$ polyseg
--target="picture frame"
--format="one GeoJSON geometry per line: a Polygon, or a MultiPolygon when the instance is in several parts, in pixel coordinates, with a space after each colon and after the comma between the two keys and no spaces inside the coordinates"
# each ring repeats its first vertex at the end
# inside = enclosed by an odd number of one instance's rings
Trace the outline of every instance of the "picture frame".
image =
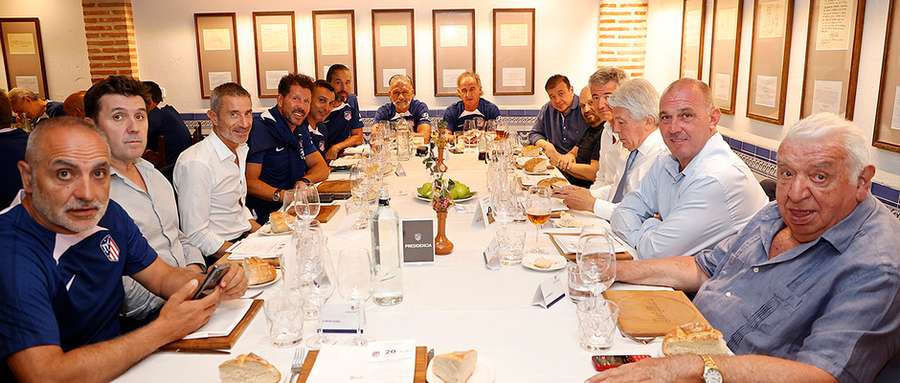
{"type": "Polygon", "coordinates": [[[200,91],[202,99],[209,99],[213,88],[229,81],[241,84],[236,31],[236,13],[231,13],[194,13],[194,22],[200,81],[200,91]]]}
{"type": "Polygon", "coordinates": [[[372,9],[373,66],[374,88],[376,96],[387,96],[389,88],[388,81],[391,77],[397,74],[406,74],[412,79],[414,88],[416,87],[415,64],[415,38],[414,9],[372,9]]]}
{"type": "Polygon", "coordinates": [[[2,51],[6,80],[9,88],[21,87],[33,90],[45,99],[49,99],[49,88],[47,80],[39,18],[0,18],[0,47],[2,51]]]}
{"type": "Polygon", "coordinates": [[[865,0],[811,0],[810,5],[809,23],[800,114],[801,119],[818,112],[831,112],[852,120],[854,111],[865,6],[865,0]]]}
{"type": "Polygon", "coordinates": [[[679,78],[683,78],[687,77],[702,80],[705,21],[706,5],[706,0],[684,0],[682,10],[682,34],[679,65],[679,78]]]}
{"type": "Polygon", "coordinates": [[[493,10],[493,95],[533,95],[535,78],[535,8],[498,8],[493,10]]]}
{"type": "Polygon", "coordinates": [[[873,138],[873,146],[885,150],[900,153],[900,65],[896,64],[900,61],[900,22],[897,22],[893,7],[889,7],[881,76],[879,94],[873,138]]]}
{"type": "Polygon", "coordinates": [[[751,42],[751,53],[746,114],[748,118],[780,125],[784,124],[784,113],[792,29],[794,4],[792,0],[759,0],[754,2],[753,31],[751,42]]]}
{"type": "Polygon", "coordinates": [[[325,79],[329,67],[334,64],[343,64],[350,68],[353,78],[353,90],[358,89],[356,61],[355,26],[355,10],[318,10],[312,11],[314,46],[314,58],[316,78],[325,79]]]}
{"type": "Polygon", "coordinates": [[[297,65],[296,44],[295,16],[293,11],[272,11],[268,12],[253,12],[254,43],[256,58],[256,66],[258,98],[275,98],[278,94],[278,84],[281,78],[289,73],[297,73],[298,69],[297,65]]]}
{"type": "Polygon", "coordinates": [[[437,9],[432,11],[434,74],[434,95],[440,97],[456,97],[456,80],[460,74],[466,71],[475,72],[475,9],[437,9]]]}
{"type": "Polygon", "coordinates": [[[735,114],[735,102],[737,91],[737,77],[739,66],[743,11],[743,0],[714,0],[710,68],[708,83],[712,92],[714,105],[724,114],[735,114]]]}

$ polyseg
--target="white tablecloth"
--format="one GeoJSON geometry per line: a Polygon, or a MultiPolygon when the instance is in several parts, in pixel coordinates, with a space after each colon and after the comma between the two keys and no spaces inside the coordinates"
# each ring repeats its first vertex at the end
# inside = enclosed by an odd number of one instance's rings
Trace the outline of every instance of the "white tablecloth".
{"type": "MultiPolygon", "coordinates": [[[[529,305],[538,283],[553,274],[529,270],[520,266],[506,267],[497,272],[485,269],[481,252],[493,236],[494,229],[472,226],[473,209],[471,205],[466,213],[452,208],[448,218],[448,236],[455,245],[452,255],[438,256],[434,265],[412,266],[403,269],[404,297],[402,304],[390,307],[379,307],[370,302],[367,308],[367,335],[370,340],[414,338],[417,344],[434,348],[436,353],[477,348],[480,359],[491,362],[496,372],[496,382],[580,382],[594,374],[590,358],[593,354],[583,350],[578,345],[575,306],[567,297],[548,309],[529,305]]],[[[284,376],[288,376],[293,348],[275,348],[267,340],[265,315],[261,310],[231,351],[231,355],[217,355],[159,352],[149,356],[117,380],[127,382],[213,382],[218,380],[218,364],[239,354],[254,352],[276,366],[284,376]]],[[[428,203],[415,199],[415,189],[429,179],[420,158],[415,157],[403,163],[408,176],[386,178],[392,196],[391,204],[402,218],[428,218],[436,216],[428,203]]],[[[333,256],[342,248],[354,246],[371,247],[368,230],[350,230],[351,219],[343,207],[329,223],[323,225],[333,256]]],[[[477,161],[475,153],[452,155],[447,162],[450,177],[465,183],[482,196],[486,193],[485,165],[477,161]]],[[[618,336],[613,347],[603,354],[660,354],[661,340],[645,345],[618,336]]],[[[529,245],[535,229],[528,223],[518,223],[522,230],[528,230],[529,245]]],[[[311,335],[315,331],[312,322],[307,322],[304,332],[311,335]]],[[[346,173],[334,173],[331,179],[346,178],[346,173]]],[[[331,301],[341,301],[339,294],[334,293],[331,301]]],[[[544,235],[545,246],[552,246],[544,235]]]]}

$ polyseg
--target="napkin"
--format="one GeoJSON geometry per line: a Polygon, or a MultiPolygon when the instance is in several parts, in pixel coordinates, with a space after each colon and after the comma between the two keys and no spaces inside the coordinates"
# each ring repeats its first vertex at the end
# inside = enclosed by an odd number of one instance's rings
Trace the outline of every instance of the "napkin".
{"type": "Polygon", "coordinates": [[[230,253],[229,259],[234,260],[238,260],[253,256],[261,258],[276,258],[280,256],[290,243],[291,236],[260,236],[256,237],[248,237],[233,245],[226,251],[230,253]]]}
{"type": "Polygon", "coordinates": [[[223,301],[216,309],[208,322],[196,331],[184,337],[183,339],[193,339],[223,336],[229,335],[243,318],[253,303],[253,299],[237,299],[235,300],[223,301]]]}

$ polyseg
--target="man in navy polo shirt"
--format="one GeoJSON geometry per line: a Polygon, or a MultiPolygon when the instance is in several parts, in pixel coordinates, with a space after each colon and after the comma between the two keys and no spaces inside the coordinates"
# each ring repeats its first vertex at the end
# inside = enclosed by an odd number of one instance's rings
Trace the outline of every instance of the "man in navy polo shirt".
{"type": "Polygon", "coordinates": [[[327,143],[327,133],[326,128],[323,123],[331,112],[332,106],[335,96],[334,89],[331,84],[324,80],[315,80],[310,105],[310,109],[306,120],[309,130],[311,140],[318,151],[324,156],[328,150],[327,143]]]}
{"type": "Polygon", "coordinates": [[[406,75],[399,74],[392,76],[389,80],[389,95],[391,102],[383,105],[377,110],[375,117],[376,122],[384,121],[389,122],[397,121],[402,118],[412,123],[414,127],[415,132],[422,135],[427,143],[430,141],[431,129],[431,122],[429,118],[428,107],[424,102],[414,99],[415,93],[412,80],[406,75]]]}
{"type": "Polygon", "coordinates": [[[545,89],[551,101],[544,105],[539,113],[529,136],[529,141],[534,145],[541,147],[553,165],[557,167],[561,155],[566,154],[579,142],[588,126],[579,109],[579,98],[574,95],[573,89],[567,77],[557,74],[550,77],[545,84],[545,89]]]}
{"type": "Polygon", "coordinates": [[[25,160],[18,163],[25,191],[22,203],[0,213],[0,361],[0,381],[110,381],[160,347],[193,332],[207,322],[220,300],[240,297],[246,291],[246,280],[240,267],[231,268],[212,294],[200,300],[189,300],[198,285],[199,274],[171,267],[158,258],[132,220],[118,204],[109,200],[110,172],[109,149],[101,133],[83,119],[64,117],[48,120],[37,126],[30,136],[25,160]],[[129,275],[156,294],[168,298],[157,320],[128,334],[120,336],[118,316],[123,297],[121,276],[129,275]]]}
{"type": "Polygon", "coordinates": [[[496,120],[500,115],[499,108],[494,104],[482,98],[483,93],[480,76],[473,72],[467,71],[459,75],[457,82],[457,94],[461,100],[447,107],[443,114],[443,120],[447,122],[447,128],[454,132],[462,130],[465,121],[477,118],[488,120],[496,120]]]}
{"type": "Polygon", "coordinates": [[[325,155],[326,160],[333,160],[340,156],[341,152],[346,148],[363,144],[363,122],[361,121],[358,102],[356,97],[353,93],[353,82],[352,73],[348,67],[342,64],[335,64],[330,66],[326,75],[326,79],[334,89],[335,97],[330,115],[325,120],[326,145],[327,149],[325,155]]]}
{"type": "Polygon", "coordinates": [[[12,88],[8,94],[13,112],[19,119],[33,126],[42,121],[49,118],[65,115],[64,107],[63,103],[55,101],[49,101],[41,97],[39,93],[27,88],[12,88]]]}
{"type": "Polygon", "coordinates": [[[254,118],[249,140],[250,150],[247,159],[246,176],[248,192],[247,205],[255,213],[258,222],[262,224],[268,221],[270,213],[281,208],[288,191],[292,191],[297,182],[313,183],[325,180],[330,173],[330,169],[312,142],[306,119],[309,109],[315,81],[308,76],[300,74],[288,74],[280,79],[276,105],[254,118]]]}
{"type": "Polygon", "coordinates": [[[23,160],[25,151],[28,134],[22,130],[13,125],[15,121],[11,109],[8,97],[4,91],[0,89],[0,177],[4,180],[0,187],[0,208],[6,207],[15,197],[22,187],[21,181],[18,172],[17,165],[18,161],[23,160]]]}
{"type": "Polygon", "coordinates": [[[181,153],[194,143],[191,134],[178,111],[170,105],[163,103],[162,91],[158,84],[152,81],[142,81],[148,89],[150,100],[147,104],[148,112],[148,128],[147,149],[158,151],[160,138],[162,136],[165,146],[165,164],[174,164],[181,153]]]}

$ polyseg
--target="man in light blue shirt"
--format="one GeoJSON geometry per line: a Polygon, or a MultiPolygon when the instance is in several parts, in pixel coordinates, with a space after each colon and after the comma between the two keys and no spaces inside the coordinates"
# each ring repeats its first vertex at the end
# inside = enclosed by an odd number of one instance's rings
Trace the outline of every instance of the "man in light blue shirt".
{"type": "Polygon", "coordinates": [[[711,325],[721,331],[728,346],[738,356],[711,356],[710,362],[695,355],[660,358],[628,365],[597,375],[588,382],[617,382],[648,374],[662,381],[696,381],[714,367],[727,382],[897,382],[886,375],[900,368],[900,242],[900,222],[869,193],[875,167],[869,163],[868,140],[849,122],[833,114],[817,114],[798,122],[787,134],[778,151],[776,202],[766,205],[736,236],[694,257],[683,256],[618,264],[617,279],[623,282],[668,286],[698,293],[693,301],[711,325]]]}
{"type": "Polygon", "coordinates": [[[642,180],[638,188],[625,195],[611,217],[612,230],[636,250],[638,258],[646,259],[677,255],[692,255],[702,250],[711,248],[721,241],[737,233],[768,200],[758,182],[744,162],[734,154],[716,129],[720,113],[712,103],[711,92],[706,84],[692,79],[682,79],[671,84],[660,98],[659,132],[672,155],[659,157],[642,180]]]}

